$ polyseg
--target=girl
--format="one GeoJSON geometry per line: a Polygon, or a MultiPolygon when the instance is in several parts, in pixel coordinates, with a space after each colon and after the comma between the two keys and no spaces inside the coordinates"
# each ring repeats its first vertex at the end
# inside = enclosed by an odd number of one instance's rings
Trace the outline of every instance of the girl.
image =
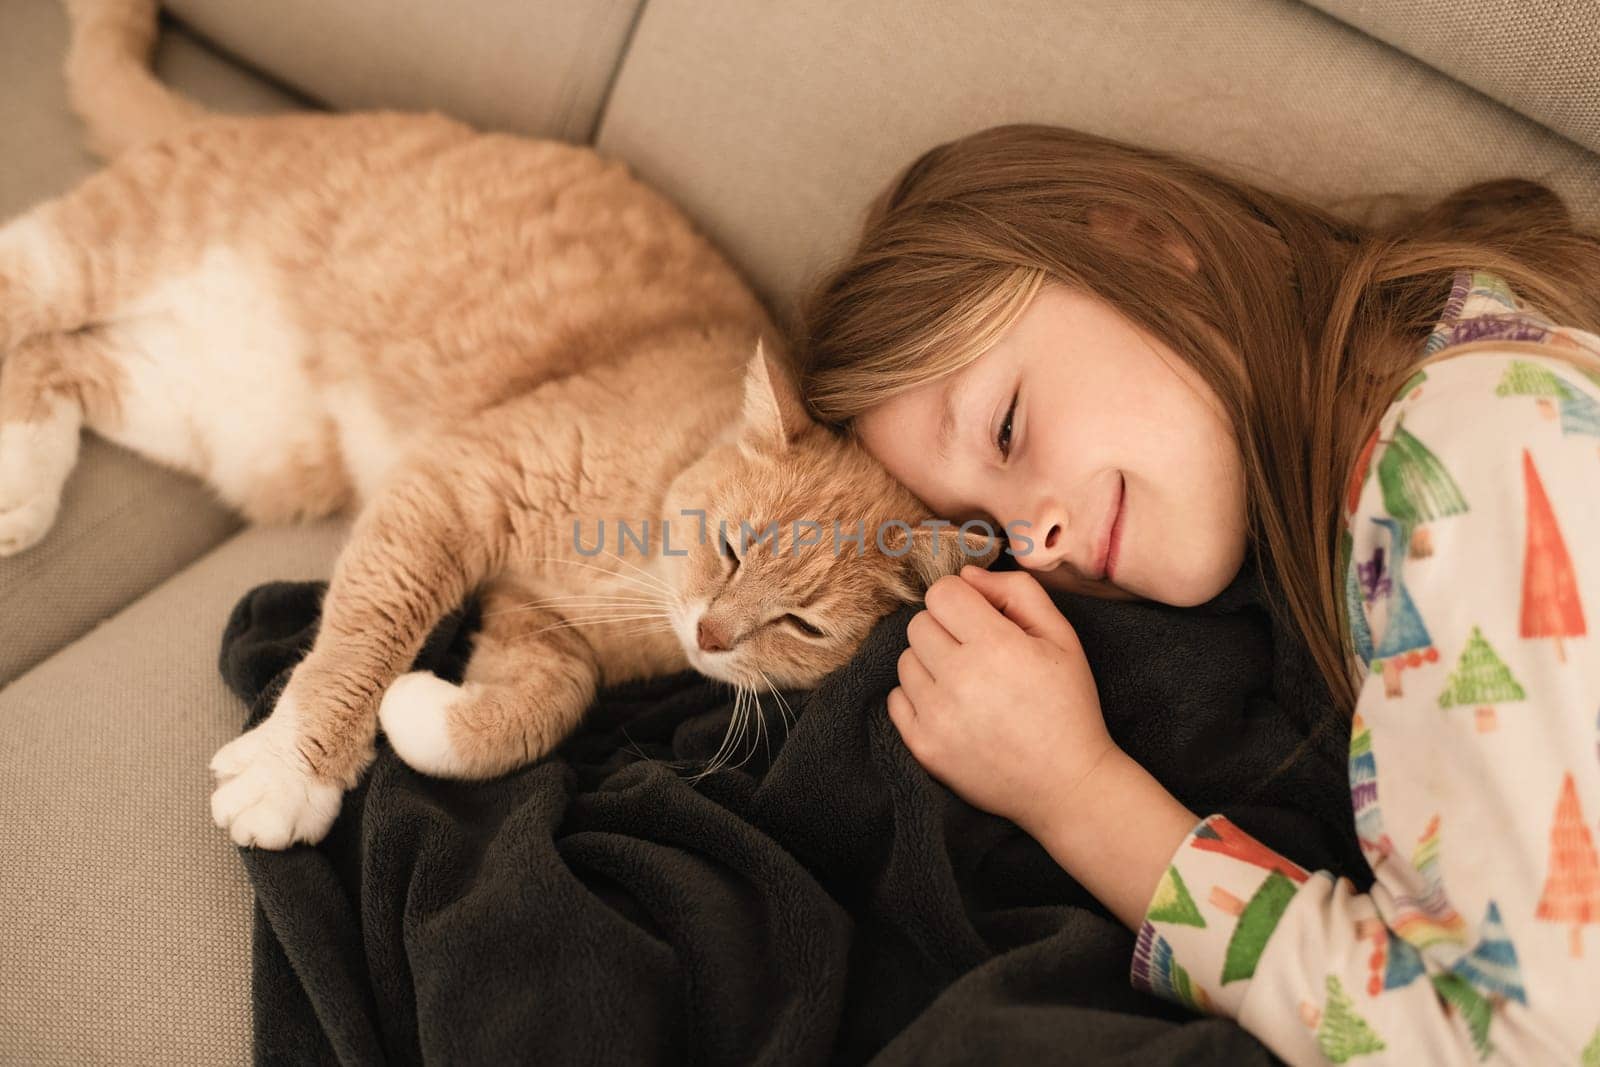
{"type": "Polygon", "coordinates": [[[1357,223],[1169,155],[1070,130],[1032,125],[994,128],[927,151],[872,205],[858,249],[806,301],[798,375],[813,416],[861,442],[941,517],[1008,527],[1018,572],[968,568],[933,585],[913,622],[887,710],[915,758],[969,803],[1014,820],[1136,933],[1133,984],[1239,1021],[1289,1062],[1600,1062],[1599,653],[1588,630],[1600,606],[1600,239],[1576,229],[1557,196],[1535,183],[1509,180],[1471,186],[1428,209],[1357,223]],[[1225,819],[1188,811],[1109,738],[1082,649],[1046,589],[1197,606],[1229,585],[1253,544],[1350,725],[1353,816],[1375,879],[1371,893],[1274,852],[1225,819]]]}

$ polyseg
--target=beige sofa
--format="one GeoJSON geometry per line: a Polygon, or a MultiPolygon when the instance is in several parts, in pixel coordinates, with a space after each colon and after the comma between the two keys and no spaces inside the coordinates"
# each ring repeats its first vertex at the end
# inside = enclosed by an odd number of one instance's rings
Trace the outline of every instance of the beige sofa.
{"type": "MultiPolygon", "coordinates": [[[[539,0],[173,0],[157,63],[163,76],[219,110],[264,111],[305,106],[437,108],[487,127],[593,143],[678,199],[751,277],[781,316],[790,316],[798,291],[850,242],[866,199],[901,165],[934,142],[1007,120],[1056,122],[1202,156],[1329,203],[1380,189],[1429,197],[1471,180],[1512,173],[1539,177],[1565,195],[1577,215],[1600,227],[1600,5],[1584,0],[1388,0],[1023,0],[1004,4],[930,0],[539,0]]],[[[249,890],[232,846],[207,818],[208,756],[239,727],[244,708],[225,690],[214,664],[222,625],[238,596],[265,579],[326,577],[344,528],[245,529],[194,483],[92,439],[67,489],[61,521],[42,545],[0,564],[0,1063],[233,1063],[249,1058],[249,890]]],[[[66,107],[59,70],[67,29],[57,0],[0,2],[0,219],[61,190],[93,168],[66,107]]]]}

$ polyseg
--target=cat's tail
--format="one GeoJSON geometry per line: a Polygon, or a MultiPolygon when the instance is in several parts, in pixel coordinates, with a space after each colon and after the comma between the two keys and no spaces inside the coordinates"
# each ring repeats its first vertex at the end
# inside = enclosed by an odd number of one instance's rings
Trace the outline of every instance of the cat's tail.
{"type": "Polygon", "coordinates": [[[158,31],[159,0],[64,0],[71,24],[71,39],[64,68],[71,107],[86,124],[88,148],[106,159],[131,146],[159,139],[205,116],[205,110],[160,83],[150,69],[149,59],[158,31]]]}

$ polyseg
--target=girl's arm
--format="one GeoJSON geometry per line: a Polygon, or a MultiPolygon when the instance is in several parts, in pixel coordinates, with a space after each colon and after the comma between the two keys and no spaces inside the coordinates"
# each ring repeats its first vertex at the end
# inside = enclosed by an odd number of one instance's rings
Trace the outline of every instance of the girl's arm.
{"type": "Polygon", "coordinates": [[[1550,359],[1556,383],[1496,355],[1463,357],[1431,366],[1422,388],[1385,428],[1353,521],[1354,637],[1371,662],[1352,733],[1350,769],[1355,822],[1376,881],[1369,895],[1325,872],[1309,873],[1217,815],[1197,821],[1110,743],[1075,635],[1029,574],[963,571],[961,589],[932,590],[888,708],[914,756],[972,804],[1013,819],[1139,934],[1131,970],[1135,985],[1196,1008],[1232,1016],[1290,1063],[1600,1063],[1600,659],[1591,630],[1600,614],[1600,386],[1550,359]]]}
{"type": "Polygon", "coordinates": [[[1148,771],[1118,748],[1111,748],[1085,779],[1074,801],[1039,815],[1037,823],[1022,827],[1045,847],[1051,857],[1131,929],[1138,930],[1151,899],[1174,854],[1200,820],[1165,789],[1148,771]]]}
{"type": "Polygon", "coordinates": [[[1351,516],[1346,591],[1353,643],[1368,666],[1352,726],[1349,767],[1354,822],[1376,882],[1368,895],[1324,872],[1305,873],[1221,818],[1207,819],[1178,849],[1141,925],[1133,970],[1136,985],[1235,1017],[1289,1062],[1600,1063],[1600,953],[1582,946],[1584,926],[1600,923],[1600,861],[1593,827],[1600,810],[1600,663],[1586,617],[1600,606],[1600,387],[1560,359],[1474,352],[1434,364],[1386,415],[1351,516]]]}

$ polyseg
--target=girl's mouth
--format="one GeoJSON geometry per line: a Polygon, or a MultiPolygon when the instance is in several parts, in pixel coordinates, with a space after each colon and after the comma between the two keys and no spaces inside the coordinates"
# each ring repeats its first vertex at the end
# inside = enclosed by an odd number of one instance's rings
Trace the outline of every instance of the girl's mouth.
{"type": "Polygon", "coordinates": [[[1104,563],[1102,569],[1105,580],[1113,578],[1119,552],[1123,521],[1125,497],[1125,475],[1119,483],[1116,510],[1108,537],[1104,563]]]}

